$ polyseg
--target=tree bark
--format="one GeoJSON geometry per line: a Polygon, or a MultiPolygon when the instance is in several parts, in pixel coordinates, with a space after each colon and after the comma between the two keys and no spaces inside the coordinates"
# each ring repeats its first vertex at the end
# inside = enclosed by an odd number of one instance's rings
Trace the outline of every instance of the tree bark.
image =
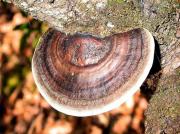
{"type": "Polygon", "coordinates": [[[147,111],[146,112],[146,133],[150,134],[159,133],[166,133],[175,134],[180,132],[180,92],[180,42],[178,32],[180,33],[180,26],[179,21],[180,21],[178,5],[179,5],[176,0],[145,0],[141,3],[137,0],[127,0],[126,2],[119,0],[92,0],[94,1],[86,0],[14,0],[12,1],[8,0],[8,2],[12,2],[24,11],[30,14],[36,19],[47,22],[49,25],[58,29],[65,33],[86,32],[101,36],[106,36],[110,34],[119,32],[138,27],[143,27],[151,31],[156,41],[156,50],[155,57],[156,61],[153,66],[150,76],[145,83],[145,87],[142,86],[142,90],[148,97],[147,93],[154,92],[150,99],[150,103],[147,111]]]}

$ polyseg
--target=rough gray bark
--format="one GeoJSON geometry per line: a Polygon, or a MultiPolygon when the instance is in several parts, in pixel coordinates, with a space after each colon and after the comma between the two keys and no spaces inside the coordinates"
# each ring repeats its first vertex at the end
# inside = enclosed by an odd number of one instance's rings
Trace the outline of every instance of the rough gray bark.
{"type": "MultiPolygon", "coordinates": [[[[151,31],[156,40],[160,47],[160,51],[161,59],[158,60],[162,68],[161,70],[158,70],[155,62],[154,68],[157,73],[151,75],[149,79],[156,83],[151,85],[149,90],[156,89],[155,94],[151,97],[149,107],[146,113],[146,133],[166,133],[175,134],[180,132],[180,128],[179,124],[180,120],[180,80],[179,82],[180,74],[179,68],[180,66],[180,36],[177,30],[180,26],[179,21],[180,21],[178,9],[178,3],[174,0],[144,0],[144,3],[140,3],[139,0],[127,0],[125,3],[121,0],[92,0],[94,1],[86,0],[14,0],[10,2],[12,2],[19,7],[24,11],[27,12],[35,18],[49,23],[49,25],[57,28],[62,31],[66,33],[82,32],[86,32],[101,36],[105,36],[114,33],[119,32],[137,27],[142,27],[146,28],[151,31]]],[[[147,81],[147,85],[149,84],[147,81]]]]}
{"type": "Polygon", "coordinates": [[[148,108],[146,111],[146,120],[145,125],[146,133],[151,134],[176,134],[180,133],[180,87],[180,69],[176,69],[176,70],[174,73],[170,74],[163,74],[159,80],[158,85],[157,83],[157,88],[153,96],[150,100],[150,103],[148,108]]]}

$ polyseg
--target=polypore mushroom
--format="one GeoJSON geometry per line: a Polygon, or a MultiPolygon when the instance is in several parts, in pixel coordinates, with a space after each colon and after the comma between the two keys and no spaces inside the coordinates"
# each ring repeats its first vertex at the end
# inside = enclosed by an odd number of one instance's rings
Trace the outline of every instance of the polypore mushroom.
{"type": "Polygon", "coordinates": [[[145,80],[152,66],[154,54],[154,41],[152,36],[148,30],[144,29],[134,29],[130,31],[116,34],[107,37],[101,38],[87,34],[83,34],[67,35],[51,28],[42,38],[34,53],[32,64],[33,75],[38,88],[42,95],[52,107],[59,111],[69,115],[80,116],[89,116],[99,114],[108,111],[117,107],[124,102],[136,92],[145,80]]]}

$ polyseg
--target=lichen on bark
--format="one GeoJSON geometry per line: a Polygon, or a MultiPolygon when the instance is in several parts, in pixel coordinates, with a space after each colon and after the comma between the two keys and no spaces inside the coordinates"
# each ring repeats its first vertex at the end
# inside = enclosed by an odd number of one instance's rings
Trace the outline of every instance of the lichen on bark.
{"type": "Polygon", "coordinates": [[[54,0],[53,2],[49,0],[13,0],[14,4],[21,8],[23,11],[27,12],[34,17],[42,21],[46,21],[51,26],[55,27],[62,31],[67,33],[82,32],[86,32],[100,35],[104,36],[113,33],[122,31],[136,27],[144,27],[148,29],[153,32],[156,28],[159,25],[169,18],[168,14],[172,12],[174,4],[172,0],[161,0],[161,3],[157,2],[145,2],[144,6],[145,16],[142,12],[138,0],[131,0],[124,2],[119,2],[115,0],[97,0],[93,1],[87,0],[76,0],[72,1],[68,0],[60,0],[62,1],[54,0]]]}
{"type": "Polygon", "coordinates": [[[146,125],[145,123],[146,133],[149,134],[159,133],[174,134],[178,134],[176,133],[180,132],[180,123],[179,125],[180,119],[180,78],[180,68],[177,68],[175,72],[169,75],[163,75],[159,81],[158,84],[155,94],[153,96],[150,101],[150,104],[147,110],[146,111],[146,125]]]}

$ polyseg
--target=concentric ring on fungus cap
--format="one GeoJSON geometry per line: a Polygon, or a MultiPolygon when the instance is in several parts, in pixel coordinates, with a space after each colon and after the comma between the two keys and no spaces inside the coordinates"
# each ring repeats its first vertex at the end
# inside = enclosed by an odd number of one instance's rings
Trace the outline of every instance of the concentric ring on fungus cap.
{"type": "Polygon", "coordinates": [[[41,39],[34,53],[32,64],[32,70],[35,81],[40,92],[50,105],[59,111],[69,115],[80,116],[89,116],[99,114],[108,111],[117,107],[134,94],[142,84],[146,78],[152,66],[154,54],[154,39],[148,30],[144,29],[134,29],[130,31],[116,34],[103,38],[99,38],[95,36],[84,34],[67,35],[54,29],[49,29],[41,39]]]}

